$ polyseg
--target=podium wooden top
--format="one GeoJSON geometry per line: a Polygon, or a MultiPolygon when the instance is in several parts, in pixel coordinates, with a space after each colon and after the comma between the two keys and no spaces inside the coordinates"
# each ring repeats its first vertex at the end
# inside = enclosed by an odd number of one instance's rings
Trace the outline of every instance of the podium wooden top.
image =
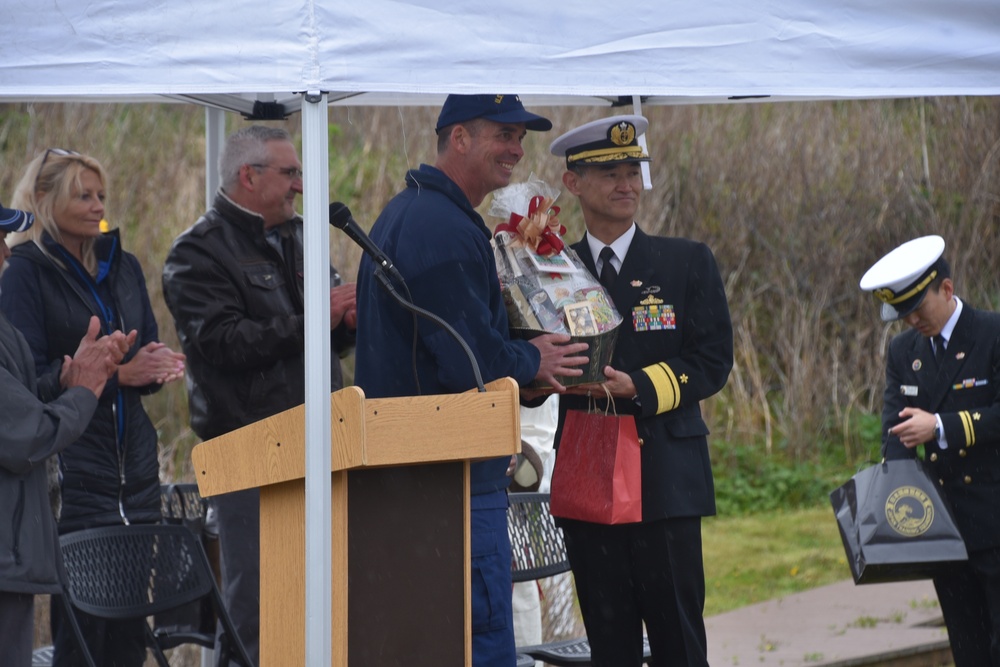
{"type": "MultiPolygon", "coordinates": [[[[486,458],[513,454],[520,451],[520,418],[517,383],[512,378],[502,378],[486,385],[487,392],[471,391],[459,394],[366,399],[360,387],[351,386],[331,394],[331,470],[335,471],[359,468],[486,458]]],[[[192,449],[192,459],[200,493],[205,497],[305,478],[305,407],[301,405],[200,444],[192,449]]]]}

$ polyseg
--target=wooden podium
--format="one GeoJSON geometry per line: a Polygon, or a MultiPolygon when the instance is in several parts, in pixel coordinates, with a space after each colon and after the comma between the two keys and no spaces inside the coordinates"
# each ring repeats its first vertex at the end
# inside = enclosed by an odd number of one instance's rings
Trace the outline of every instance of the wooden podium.
{"type": "MultiPolygon", "coordinates": [[[[365,665],[471,665],[469,460],[510,455],[520,451],[519,390],[514,379],[506,378],[487,384],[487,392],[367,400],[359,387],[349,387],[331,394],[332,524],[332,667],[361,667],[365,665]]],[[[195,446],[192,457],[200,493],[206,497],[239,490],[260,488],[261,620],[260,667],[302,666],[305,662],[305,406],[299,406],[195,446]]]]}

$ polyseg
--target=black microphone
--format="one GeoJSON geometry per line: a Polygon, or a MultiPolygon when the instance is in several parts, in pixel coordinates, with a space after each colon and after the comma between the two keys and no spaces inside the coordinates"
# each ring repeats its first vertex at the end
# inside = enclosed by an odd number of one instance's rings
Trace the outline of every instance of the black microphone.
{"type": "MultiPolygon", "coordinates": [[[[329,221],[331,225],[343,231],[372,258],[376,265],[374,276],[385,291],[401,306],[414,315],[414,336],[416,336],[416,316],[421,316],[432,321],[444,329],[455,339],[467,356],[479,391],[485,391],[480,369],[474,354],[468,344],[450,324],[437,315],[413,304],[404,280],[387,255],[367,236],[354,219],[348,207],[340,202],[332,202],[329,206],[329,221]],[[386,272],[396,279],[407,293],[407,298],[401,297],[386,272]]],[[[419,388],[419,379],[415,380],[419,388]]]]}
{"type": "Polygon", "coordinates": [[[389,258],[365,233],[354,219],[349,208],[343,202],[332,202],[329,206],[329,222],[332,226],[341,230],[351,238],[365,253],[369,255],[376,264],[382,267],[398,280],[402,281],[402,277],[389,258]]]}

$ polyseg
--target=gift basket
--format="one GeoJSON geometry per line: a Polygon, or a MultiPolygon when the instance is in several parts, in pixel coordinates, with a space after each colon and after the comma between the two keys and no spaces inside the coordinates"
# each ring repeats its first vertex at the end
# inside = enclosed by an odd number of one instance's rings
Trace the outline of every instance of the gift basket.
{"type": "Polygon", "coordinates": [[[609,364],[622,319],[604,288],[588,270],[578,256],[562,239],[565,229],[558,221],[559,208],[552,205],[560,192],[532,175],[526,183],[513,184],[495,192],[488,215],[506,219],[496,227],[492,241],[512,338],[527,339],[546,333],[566,333],[575,342],[586,342],[590,346],[584,354],[590,359],[581,377],[557,377],[565,387],[604,381],[603,368],[609,364]]]}

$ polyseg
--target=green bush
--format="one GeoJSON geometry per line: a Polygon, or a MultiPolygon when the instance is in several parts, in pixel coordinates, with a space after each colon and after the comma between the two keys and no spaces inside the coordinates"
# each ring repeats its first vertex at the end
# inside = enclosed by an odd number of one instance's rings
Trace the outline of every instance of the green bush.
{"type": "Polygon", "coordinates": [[[839,486],[860,468],[879,459],[881,423],[879,415],[865,414],[854,421],[854,437],[867,444],[845,461],[845,455],[838,443],[817,441],[808,449],[801,447],[778,447],[769,453],[761,446],[718,441],[712,442],[712,452],[718,511],[720,515],[742,515],[781,510],[804,509],[827,505],[830,492],[839,486]],[[808,459],[801,454],[805,451],[811,452],[808,459]]]}

